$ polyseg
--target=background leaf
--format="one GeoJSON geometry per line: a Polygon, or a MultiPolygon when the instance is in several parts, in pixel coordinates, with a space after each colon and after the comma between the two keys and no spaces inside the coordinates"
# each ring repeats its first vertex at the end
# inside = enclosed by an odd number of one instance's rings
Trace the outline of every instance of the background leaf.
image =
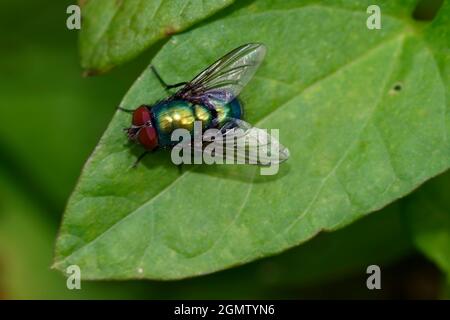
{"type": "Polygon", "coordinates": [[[414,198],[409,201],[405,215],[409,222],[413,238],[418,248],[432,260],[450,277],[450,203],[447,192],[450,185],[450,174],[445,174],[429,182],[421,188],[414,198]]]}
{"type": "Polygon", "coordinates": [[[146,1],[130,0],[124,1],[94,0],[83,1],[82,14],[83,19],[80,40],[81,61],[82,67],[92,74],[104,72],[115,66],[131,59],[156,42],[173,34],[181,31],[232,3],[234,0],[207,0],[203,1],[189,0],[168,0],[146,1]]]}
{"type": "MultiPolygon", "coordinates": [[[[435,262],[447,275],[450,280],[450,204],[446,192],[450,185],[450,175],[447,173],[426,184],[409,203],[407,216],[409,221],[413,237],[419,249],[435,262]]],[[[449,29],[450,23],[450,1],[445,1],[440,16],[439,14],[426,32],[425,36],[430,46],[440,73],[442,84],[445,88],[447,105],[450,98],[450,33],[449,29]]],[[[448,118],[448,112],[443,115],[448,118]]]]}
{"type": "MultiPolygon", "coordinates": [[[[282,142],[291,149],[291,158],[275,177],[260,177],[256,168],[243,166],[194,167],[180,175],[170,162],[168,154],[163,152],[151,156],[136,170],[129,169],[139,147],[129,147],[120,131],[129,124],[129,115],[119,112],[113,120],[88,163],[68,205],[58,242],[55,267],[61,270],[71,264],[79,264],[86,279],[129,278],[173,279],[208,273],[279,252],[309,239],[322,230],[334,230],[408,193],[424,181],[448,168],[449,160],[447,102],[448,83],[442,74],[448,60],[437,60],[432,36],[423,37],[423,25],[405,17],[404,9],[384,15],[382,30],[368,30],[365,25],[367,16],[364,5],[357,11],[355,2],[343,1],[354,4],[354,8],[328,6],[326,2],[310,2],[304,7],[275,10],[274,4],[256,13],[252,5],[227,17],[172,39],[158,54],[153,62],[169,83],[188,79],[225,52],[243,43],[254,41],[265,43],[269,49],[266,61],[242,95],[246,108],[246,119],[260,127],[280,128],[282,142]]],[[[142,103],[151,103],[164,95],[152,73],[147,69],[133,86],[122,102],[122,107],[133,108],[142,103]]],[[[446,17],[449,13],[447,2],[440,14],[446,17]]]]}

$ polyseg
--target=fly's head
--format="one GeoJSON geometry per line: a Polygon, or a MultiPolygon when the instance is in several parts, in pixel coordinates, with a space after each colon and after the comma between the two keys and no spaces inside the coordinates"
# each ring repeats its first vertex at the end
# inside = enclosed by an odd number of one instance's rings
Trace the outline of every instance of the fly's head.
{"type": "Polygon", "coordinates": [[[156,130],[152,124],[151,117],[151,113],[150,106],[146,105],[141,105],[133,112],[132,121],[132,125],[128,128],[124,129],[127,135],[129,140],[135,141],[139,143],[148,150],[154,150],[158,145],[158,138],[156,130]]]}

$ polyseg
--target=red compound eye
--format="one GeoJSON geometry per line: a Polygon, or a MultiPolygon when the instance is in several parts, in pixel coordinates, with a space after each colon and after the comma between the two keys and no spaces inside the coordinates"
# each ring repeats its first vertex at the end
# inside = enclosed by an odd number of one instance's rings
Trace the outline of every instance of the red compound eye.
{"type": "Polygon", "coordinates": [[[133,125],[137,126],[141,126],[145,125],[149,120],[150,122],[151,117],[149,109],[144,105],[142,105],[136,109],[133,114],[132,123],[133,125]]]}
{"type": "Polygon", "coordinates": [[[138,140],[146,149],[151,150],[155,148],[158,144],[158,140],[157,135],[155,128],[151,127],[142,127],[139,132],[138,140]]]}

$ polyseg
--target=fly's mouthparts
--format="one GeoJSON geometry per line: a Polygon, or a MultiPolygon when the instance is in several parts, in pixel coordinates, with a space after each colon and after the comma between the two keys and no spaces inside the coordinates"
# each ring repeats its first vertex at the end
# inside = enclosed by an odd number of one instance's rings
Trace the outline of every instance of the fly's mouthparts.
{"type": "Polygon", "coordinates": [[[127,128],[123,128],[123,130],[127,135],[129,140],[135,140],[137,136],[137,134],[141,128],[141,127],[132,126],[132,127],[127,128]]]}

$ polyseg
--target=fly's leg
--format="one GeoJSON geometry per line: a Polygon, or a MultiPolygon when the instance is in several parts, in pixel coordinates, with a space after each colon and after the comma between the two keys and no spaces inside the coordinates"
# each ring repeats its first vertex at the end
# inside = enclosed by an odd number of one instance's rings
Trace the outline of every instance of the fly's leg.
{"type": "Polygon", "coordinates": [[[147,150],[145,151],[140,155],[139,156],[133,165],[132,168],[136,168],[140,161],[147,155],[153,153],[158,150],[159,150],[159,149],[158,145],[157,147],[150,151],[151,150],[147,150]]]}
{"type": "Polygon", "coordinates": [[[144,152],[137,158],[132,167],[133,169],[136,168],[139,163],[144,157],[150,153],[149,151],[146,151],[144,152]]]}
{"type": "Polygon", "coordinates": [[[135,110],[133,109],[129,109],[123,108],[119,106],[118,105],[117,109],[121,110],[121,111],[129,113],[133,113],[135,110]]]}
{"type": "Polygon", "coordinates": [[[145,151],[140,155],[139,156],[134,163],[132,167],[132,168],[136,168],[137,166],[145,156],[158,150],[158,147],[156,147],[156,148],[150,151],[148,150],[145,151]]]}
{"type": "Polygon", "coordinates": [[[187,84],[187,82],[182,82],[174,84],[170,84],[170,85],[165,82],[159,74],[156,69],[152,64],[150,67],[152,71],[155,75],[160,83],[165,89],[167,91],[170,89],[182,86],[187,84]]]}
{"type": "Polygon", "coordinates": [[[220,132],[223,134],[227,132],[227,131],[236,127],[237,125],[237,124],[235,119],[231,119],[223,125],[220,129],[220,132]]]}

